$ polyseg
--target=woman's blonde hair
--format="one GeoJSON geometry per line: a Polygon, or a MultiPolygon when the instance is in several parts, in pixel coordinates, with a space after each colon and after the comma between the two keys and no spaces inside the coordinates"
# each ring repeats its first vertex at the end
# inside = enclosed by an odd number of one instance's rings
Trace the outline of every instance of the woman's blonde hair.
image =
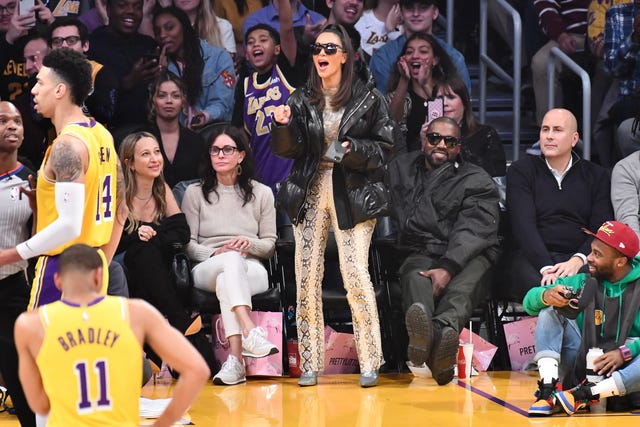
{"type": "Polygon", "coordinates": [[[218,25],[216,16],[212,5],[211,0],[201,0],[198,9],[197,19],[195,25],[195,29],[201,39],[203,39],[208,43],[213,46],[219,47],[224,49],[220,29],[218,25]]]}
{"type": "MultiPolygon", "coordinates": [[[[128,217],[129,223],[125,229],[126,233],[131,233],[139,228],[141,221],[136,215],[133,209],[133,201],[137,193],[137,185],[135,173],[131,167],[134,159],[136,144],[143,138],[150,138],[157,142],[157,139],[151,133],[142,131],[133,133],[124,138],[119,148],[119,153],[123,171],[125,186],[125,199],[129,212],[128,217]]],[[[166,202],[165,181],[163,175],[161,174],[155,178],[152,187],[152,197],[155,202],[155,208],[152,220],[153,224],[158,224],[161,219],[165,216],[166,202]]]]}

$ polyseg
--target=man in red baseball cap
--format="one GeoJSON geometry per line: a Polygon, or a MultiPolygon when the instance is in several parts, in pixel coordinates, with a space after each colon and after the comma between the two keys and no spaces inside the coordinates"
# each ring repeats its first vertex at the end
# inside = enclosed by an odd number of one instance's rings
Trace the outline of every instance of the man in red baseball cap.
{"type": "Polygon", "coordinates": [[[634,341],[633,337],[640,337],[640,277],[640,258],[635,258],[640,248],[638,237],[630,227],[617,221],[605,221],[595,234],[584,228],[584,232],[595,237],[591,244],[591,251],[587,258],[589,272],[558,279],[552,285],[534,288],[528,291],[522,304],[529,314],[538,316],[535,338],[536,355],[532,361],[537,362],[541,379],[536,394],[537,401],[529,408],[530,416],[550,415],[561,407],[570,415],[598,401],[600,397],[623,395],[640,390],[640,358],[635,358],[640,352],[640,340],[634,341]],[[586,377],[586,352],[593,347],[603,348],[604,354],[594,360],[594,375],[603,375],[606,379],[596,384],[585,382],[571,389],[562,392],[562,386],[571,387],[586,377]],[[574,320],[564,315],[571,304],[575,304],[576,315],[574,320]]]}

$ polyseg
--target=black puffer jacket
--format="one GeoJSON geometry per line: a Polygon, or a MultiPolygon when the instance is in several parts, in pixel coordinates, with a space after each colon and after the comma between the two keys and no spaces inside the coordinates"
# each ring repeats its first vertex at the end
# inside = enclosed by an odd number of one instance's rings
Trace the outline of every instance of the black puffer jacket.
{"type": "MultiPolygon", "coordinates": [[[[389,213],[390,196],[384,182],[384,167],[392,155],[394,141],[398,140],[395,124],[390,117],[388,106],[382,95],[376,89],[371,78],[366,84],[357,76],[354,80],[351,99],[346,106],[339,128],[338,141],[350,141],[350,151],[333,169],[333,192],[338,221],[340,229],[350,229],[360,222],[389,213]]],[[[294,224],[300,223],[306,214],[305,201],[311,182],[317,171],[325,149],[323,120],[322,113],[309,102],[310,88],[306,86],[297,90],[288,98],[287,103],[291,108],[291,120],[287,126],[273,126],[271,133],[271,145],[273,152],[282,157],[295,159],[290,175],[278,191],[277,207],[285,209],[294,224]]]]}
{"type": "Polygon", "coordinates": [[[434,267],[444,268],[454,277],[474,258],[482,254],[492,261],[497,259],[498,241],[497,236],[499,215],[498,194],[491,177],[480,167],[468,162],[447,163],[432,171],[427,171],[425,167],[425,156],[423,152],[411,152],[397,156],[390,164],[388,172],[388,181],[393,203],[393,216],[396,221],[398,245],[402,248],[416,253],[420,253],[439,259],[434,267]]]}

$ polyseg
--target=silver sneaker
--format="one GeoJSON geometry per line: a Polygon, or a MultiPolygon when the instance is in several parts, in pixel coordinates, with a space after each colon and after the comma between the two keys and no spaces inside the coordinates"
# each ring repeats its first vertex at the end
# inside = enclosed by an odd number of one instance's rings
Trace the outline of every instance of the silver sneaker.
{"type": "Polygon", "coordinates": [[[266,339],[266,331],[260,327],[256,327],[251,330],[246,338],[242,334],[242,355],[246,357],[259,358],[268,356],[279,352],[277,347],[266,339]]]}
{"type": "Polygon", "coordinates": [[[241,383],[246,381],[246,373],[244,364],[233,355],[230,354],[227,359],[223,364],[219,372],[213,377],[213,383],[217,385],[232,385],[241,383]]]}

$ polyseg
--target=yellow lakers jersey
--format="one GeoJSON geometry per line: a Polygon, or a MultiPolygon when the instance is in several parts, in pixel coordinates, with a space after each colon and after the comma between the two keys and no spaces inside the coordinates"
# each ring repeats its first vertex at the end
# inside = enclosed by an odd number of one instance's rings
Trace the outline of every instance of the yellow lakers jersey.
{"type": "Polygon", "coordinates": [[[50,400],[50,410],[47,427],[96,426],[139,426],[139,397],[142,374],[142,349],[130,326],[128,301],[124,298],[105,296],[86,306],[75,305],[62,300],[41,307],[39,313],[45,332],[41,348],[36,358],[36,362],[41,373],[45,391],[50,400]]]}
{"type": "MultiPolygon", "coordinates": [[[[89,155],[89,162],[85,178],[85,192],[84,215],[81,233],[79,237],[44,254],[45,255],[56,255],[60,253],[66,248],[77,243],[82,243],[95,247],[99,247],[109,242],[116,212],[117,156],[111,134],[100,124],[92,119],[90,125],[72,123],[65,126],[59,135],[71,135],[83,141],[87,147],[89,155]]],[[[37,222],[37,232],[42,230],[58,218],[55,202],[55,181],[45,176],[44,167],[49,158],[51,148],[56,142],[55,140],[47,150],[38,176],[36,197],[38,209],[37,222]]]]}

